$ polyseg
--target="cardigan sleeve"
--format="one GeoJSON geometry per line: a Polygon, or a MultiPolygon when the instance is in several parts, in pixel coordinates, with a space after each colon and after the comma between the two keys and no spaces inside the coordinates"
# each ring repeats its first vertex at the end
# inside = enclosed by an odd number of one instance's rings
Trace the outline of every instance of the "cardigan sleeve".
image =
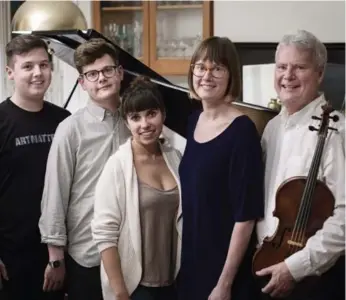
{"type": "Polygon", "coordinates": [[[94,215],[91,224],[93,239],[97,246],[100,253],[110,247],[117,247],[119,238],[121,225],[123,218],[123,208],[119,200],[120,188],[124,185],[120,183],[122,180],[121,169],[114,156],[109,158],[101,174],[95,189],[94,215]]]}

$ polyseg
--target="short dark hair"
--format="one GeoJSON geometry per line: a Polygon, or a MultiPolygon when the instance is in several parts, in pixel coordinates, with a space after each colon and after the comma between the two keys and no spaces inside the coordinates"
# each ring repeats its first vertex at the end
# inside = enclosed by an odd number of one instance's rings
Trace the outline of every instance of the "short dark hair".
{"type": "Polygon", "coordinates": [[[19,35],[15,37],[6,45],[6,48],[7,65],[11,65],[13,62],[13,57],[16,55],[21,55],[25,53],[27,53],[34,49],[41,48],[45,50],[47,52],[49,60],[51,60],[51,58],[48,52],[48,47],[45,41],[38,37],[33,35],[19,35]]]}
{"type": "Polygon", "coordinates": [[[237,51],[235,46],[231,40],[225,37],[212,36],[208,38],[201,42],[195,51],[191,59],[191,65],[188,72],[188,85],[191,93],[194,97],[198,98],[196,93],[193,87],[193,80],[192,65],[196,63],[196,61],[201,60],[208,60],[217,64],[221,64],[226,67],[229,73],[229,80],[225,95],[225,96],[229,94],[235,99],[239,97],[241,92],[241,80],[240,63],[237,51]]]}
{"type": "Polygon", "coordinates": [[[119,55],[117,49],[110,43],[103,39],[99,38],[94,38],[85,42],[78,46],[74,53],[74,59],[75,67],[81,75],[83,72],[83,67],[93,63],[98,59],[102,57],[107,54],[113,58],[115,64],[119,64],[119,55]]]}
{"type": "Polygon", "coordinates": [[[158,109],[165,115],[166,111],[162,96],[156,84],[150,81],[149,77],[143,76],[138,76],[131,82],[129,87],[124,91],[121,102],[120,109],[121,116],[126,120],[127,115],[130,113],[138,112],[150,109],[158,109]]]}

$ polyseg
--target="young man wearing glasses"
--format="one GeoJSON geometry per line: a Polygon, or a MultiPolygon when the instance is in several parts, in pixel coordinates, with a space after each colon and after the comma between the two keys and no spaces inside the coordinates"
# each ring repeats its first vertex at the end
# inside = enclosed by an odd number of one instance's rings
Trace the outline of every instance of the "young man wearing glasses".
{"type": "Polygon", "coordinates": [[[64,282],[66,266],[66,284],[69,300],[102,300],[102,295],[100,279],[100,258],[97,248],[93,243],[90,225],[93,211],[94,195],[94,189],[99,176],[107,160],[129,136],[128,129],[118,114],[120,84],[123,78],[123,70],[119,64],[117,51],[113,46],[102,39],[94,39],[80,45],[76,50],[74,56],[75,65],[80,75],[79,82],[90,98],[87,106],[81,109],[61,123],[53,140],[48,159],[42,203],[42,213],[39,224],[42,242],[48,244],[49,260],[45,273],[44,290],[54,290],[64,282]],[[67,250],[66,257],[63,253],[67,250]]]}

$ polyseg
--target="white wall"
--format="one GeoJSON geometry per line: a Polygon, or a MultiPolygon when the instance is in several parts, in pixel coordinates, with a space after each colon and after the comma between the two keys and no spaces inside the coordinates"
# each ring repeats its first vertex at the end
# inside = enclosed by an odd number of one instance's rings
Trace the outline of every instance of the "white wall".
{"type": "Polygon", "coordinates": [[[10,38],[10,30],[11,32],[10,23],[10,6],[8,1],[1,1],[0,4],[0,43],[1,47],[0,60],[0,66],[2,74],[2,78],[0,80],[0,96],[1,94],[0,102],[4,100],[9,96],[9,92],[11,88],[10,83],[7,78],[7,74],[5,74],[6,60],[5,45],[9,42],[10,38]]]}
{"type": "MultiPolygon", "coordinates": [[[[278,42],[284,34],[299,29],[304,29],[309,31],[316,35],[321,41],[326,43],[333,42],[345,42],[345,1],[248,1],[245,0],[241,1],[214,1],[214,35],[227,36],[234,42],[278,42]]],[[[243,101],[263,106],[267,106],[270,99],[277,97],[273,84],[274,64],[263,65],[243,66],[243,101]]]]}
{"type": "MultiPolygon", "coordinates": [[[[281,1],[277,0],[267,1],[250,1],[246,0],[234,1],[215,0],[214,3],[214,35],[229,37],[233,42],[278,42],[285,33],[299,29],[304,29],[312,32],[323,42],[345,42],[345,2],[341,0],[337,1],[281,1]]],[[[185,77],[171,76],[167,78],[178,85],[186,85],[187,82],[185,77]]]]}
{"type": "MultiPolygon", "coordinates": [[[[60,100],[57,104],[61,106],[65,103],[69,96],[78,77],[78,72],[73,68],[67,64],[60,60],[56,60],[56,70],[53,74],[53,82],[52,86],[60,85],[60,89],[55,93],[56,97],[60,100]]],[[[67,109],[73,113],[77,110],[85,105],[88,99],[87,93],[83,90],[79,84],[78,85],[68,105],[67,109]]],[[[78,5],[84,15],[88,25],[88,29],[92,27],[92,5],[90,1],[77,1],[73,1],[78,5]]]]}
{"type": "Polygon", "coordinates": [[[243,1],[214,1],[214,34],[228,37],[235,42],[277,42],[285,33],[299,29],[304,29],[312,32],[323,42],[345,42],[345,1],[280,1],[276,0],[272,1],[243,1]]]}

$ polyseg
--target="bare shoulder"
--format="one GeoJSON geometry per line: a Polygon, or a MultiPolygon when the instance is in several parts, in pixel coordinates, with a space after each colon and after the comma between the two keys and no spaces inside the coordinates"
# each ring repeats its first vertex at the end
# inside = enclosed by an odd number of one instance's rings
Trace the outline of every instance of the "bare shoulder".
{"type": "Polygon", "coordinates": [[[237,118],[242,116],[246,116],[245,114],[236,108],[232,107],[230,107],[230,109],[228,111],[227,117],[229,124],[233,123],[237,118]]]}
{"type": "Polygon", "coordinates": [[[237,108],[233,106],[232,106],[230,110],[231,113],[236,117],[242,116],[245,115],[244,113],[237,108]]]}

